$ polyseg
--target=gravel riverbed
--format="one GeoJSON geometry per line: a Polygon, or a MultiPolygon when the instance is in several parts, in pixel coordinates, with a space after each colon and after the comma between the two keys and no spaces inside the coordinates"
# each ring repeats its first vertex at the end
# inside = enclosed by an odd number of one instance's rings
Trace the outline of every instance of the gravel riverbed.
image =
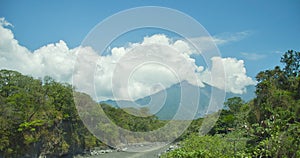
{"type": "Polygon", "coordinates": [[[146,143],[132,144],[124,146],[120,149],[123,151],[111,150],[99,150],[91,151],[92,155],[76,156],[76,158],[84,158],[88,157],[93,158],[158,158],[160,154],[165,152],[174,146],[175,145],[168,145],[165,143],[159,142],[155,142],[157,143],[146,143]],[[138,152],[140,151],[145,151],[143,152],[138,152]]]}

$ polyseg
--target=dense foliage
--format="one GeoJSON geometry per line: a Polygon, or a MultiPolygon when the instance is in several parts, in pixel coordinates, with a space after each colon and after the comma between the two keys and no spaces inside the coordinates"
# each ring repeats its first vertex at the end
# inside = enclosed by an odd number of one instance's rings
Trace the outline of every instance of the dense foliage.
{"type": "Polygon", "coordinates": [[[120,109],[122,108],[116,108],[106,104],[101,104],[102,108],[108,117],[117,125],[122,128],[135,132],[146,132],[151,131],[157,129],[161,127],[168,121],[164,121],[158,120],[156,116],[149,113],[149,109],[147,108],[136,109],[134,108],[126,108],[120,109]],[[146,116],[144,117],[138,117],[140,116],[146,116]],[[131,115],[134,114],[136,115],[131,115]]]}
{"type": "MultiPolygon", "coordinates": [[[[45,77],[43,81],[39,79],[35,79],[31,77],[20,74],[19,72],[7,70],[1,70],[0,75],[0,157],[37,157],[40,155],[47,155],[51,157],[68,156],[81,153],[95,147],[107,147],[88,131],[81,120],[75,107],[73,95],[85,102],[85,106],[92,105],[94,109],[98,104],[91,99],[91,97],[83,93],[73,92],[71,85],[59,83],[49,77],[45,77]]],[[[116,123],[123,128],[135,131],[151,131],[165,124],[154,116],[144,117],[140,118],[129,114],[121,109],[117,109],[105,104],[102,107],[105,113],[116,123]]],[[[139,113],[148,113],[147,108],[141,109],[126,109],[139,113]]],[[[111,132],[102,125],[100,128],[112,135],[117,131],[111,132]]],[[[88,113],[85,117],[91,117],[96,113],[98,117],[99,112],[95,111],[94,113],[88,113]]],[[[99,116],[97,119],[101,119],[99,116]]]]}
{"type": "Polygon", "coordinates": [[[84,126],[77,114],[77,111],[74,104],[72,87],[69,85],[56,82],[49,77],[45,77],[44,81],[23,75],[15,71],[1,70],[0,73],[0,143],[0,157],[19,157],[23,156],[28,157],[35,157],[42,155],[62,156],[66,154],[75,154],[93,146],[98,146],[102,143],[96,140],[88,131],[84,126]]]}
{"type": "Polygon", "coordinates": [[[246,103],[240,98],[236,97],[228,99],[225,103],[226,108],[221,111],[219,119],[208,135],[202,136],[198,134],[188,137],[181,143],[181,147],[171,152],[164,154],[163,157],[252,157],[300,157],[300,52],[290,50],[283,55],[280,61],[284,64],[284,69],[277,66],[272,70],[261,71],[257,75],[256,97],[252,100],[246,103]]]}

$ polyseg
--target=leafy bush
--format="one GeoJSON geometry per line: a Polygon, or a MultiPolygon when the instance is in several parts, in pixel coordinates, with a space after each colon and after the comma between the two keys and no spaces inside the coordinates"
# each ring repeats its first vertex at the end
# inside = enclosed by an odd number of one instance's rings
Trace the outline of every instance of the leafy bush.
{"type": "Polygon", "coordinates": [[[232,139],[228,137],[224,137],[221,135],[210,136],[208,135],[204,136],[192,135],[187,139],[182,142],[181,141],[180,148],[174,150],[170,152],[168,152],[162,155],[163,158],[174,158],[172,157],[181,158],[196,158],[194,157],[202,158],[219,157],[230,158],[234,156],[235,155],[236,156],[247,155],[244,153],[245,147],[245,140],[238,140],[232,139]]]}

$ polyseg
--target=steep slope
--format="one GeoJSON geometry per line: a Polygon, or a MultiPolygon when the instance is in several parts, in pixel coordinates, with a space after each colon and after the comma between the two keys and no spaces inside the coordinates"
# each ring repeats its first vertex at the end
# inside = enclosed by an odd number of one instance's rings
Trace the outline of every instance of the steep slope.
{"type": "MultiPolygon", "coordinates": [[[[193,119],[203,117],[206,113],[210,113],[219,110],[219,108],[222,108],[222,105],[208,110],[208,107],[211,100],[211,95],[213,90],[218,91],[222,91],[218,89],[206,84],[205,87],[199,87],[192,85],[185,81],[175,84],[168,88],[146,97],[138,99],[134,101],[122,100],[117,101],[113,100],[101,101],[104,103],[106,103],[116,107],[124,108],[129,107],[148,107],[151,113],[156,115],[159,119],[164,120],[171,120],[180,108],[178,107],[184,107],[179,113],[179,115],[174,118],[179,119],[183,120],[191,118],[191,115],[194,115],[193,119]],[[195,100],[196,94],[198,97],[198,103],[191,102],[191,100],[195,100]],[[195,113],[194,109],[198,109],[195,113]]],[[[254,91],[255,87],[250,85],[247,89],[247,93],[243,94],[226,93],[225,99],[230,98],[236,96],[243,98],[242,99],[247,101],[254,98],[254,91]]]]}

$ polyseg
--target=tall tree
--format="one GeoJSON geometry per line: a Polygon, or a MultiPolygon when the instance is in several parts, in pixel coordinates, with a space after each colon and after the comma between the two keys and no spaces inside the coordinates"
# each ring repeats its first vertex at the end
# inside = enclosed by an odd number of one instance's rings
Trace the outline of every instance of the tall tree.
{"type": "Polygon", "coordinates": [[[285,64],[284,70],[286,75],[289,77],[292,76],[296,77],[299,76],[300,71],[299,67],[300,69],[300,52],[299,52],[292,50],[287,50],[289,51],[285,52],[283,56],[282,56],[280,61],[285,64]]]}

